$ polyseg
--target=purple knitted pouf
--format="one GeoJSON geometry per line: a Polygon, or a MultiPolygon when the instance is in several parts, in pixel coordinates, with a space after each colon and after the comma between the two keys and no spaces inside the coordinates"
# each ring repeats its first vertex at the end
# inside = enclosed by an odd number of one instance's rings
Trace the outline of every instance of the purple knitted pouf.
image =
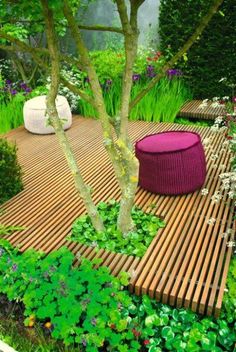
{"type": "Polygon", "coordinates": [[[206,175],[206,165],[205,156],[200,136],[196,133],[185,131],[169,131],[152,135],[148,135],[136,143],[135,148],[136,156],[140,162],[139,177],[139,185],[143,188],[149,191],[160,194],[172,195],[185,194],[190,193],[200,188],[204,183],[206,175]]]}

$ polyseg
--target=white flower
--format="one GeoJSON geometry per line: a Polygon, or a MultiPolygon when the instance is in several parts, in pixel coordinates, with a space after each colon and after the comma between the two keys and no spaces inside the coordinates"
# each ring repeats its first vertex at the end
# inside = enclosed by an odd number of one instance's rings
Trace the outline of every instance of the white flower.
{"type": "Polygon", "coordinates": [[[229,141],[227,140],[225,140],[222,145],[222,146],[226,146],[227,147],[229,145],[229,141]]]}
{"type": "Polygon", "coordinates": [[[207,188],[203,188],[201,191],[201,195],[206,196],[209,192],[207,188]]]}
{"type": "Polygon", "coordinates": [[[207,103],[201,103],[198,107],[198,109],[203,109],[207,107],[207,103]]]}
{"type": "Polygon", "coordinates": [[[221,124],[223,121],[223,117],[222,116],[218,116],[215,120],[216,125],[217,124],[221,124]]]}
{"type": "Polygon", "coordinates": [[[216,108],[222,105],[218,103],[220,102],[216,101],[210,105],[212,106],[210,107],[216,108]]]}
{"type": "Polygon", "coordinates": [[[91,244],[91,247],[95,247],[94,248],[98,246],[98,243],[95,241],[94,240],[91,244]]]}
{"type": "Polygon", "coordinates": [[[218,102],[220,98],[218,97],[213,97],[212,100],[214,102],[218,102]]]}
{"type": "Polygon", "coordinates": [[[222,82],[228,79],[225,77],[221,78],[218,82],[222,82]]]}
{"type": "Polygon", "coordinates": [[[222,198],[223,196],[219,193],[221,192],[216,192],[211,198],[212,202],[215,203],[219,203],[219,202],[222,198]]]}
{"type": "Polygon", "coordinates": [[[211,143],[212,139],[211,137],[207,137],[209,138],[205,138],[203,141],[203,145],[205,146],[211,143]]]}
{"type": "Polygon", "coordinates": [[[214,125],[210,127],[212,132],[219,132],[219,130],[220,130],[218,125],[214,125]]]}
{"type": "Polygon", "coordinates": [[[236,243],[233,241],[228,241],[227,243],[227,247],[235,247],[236,245],[236,243]]]}
{"type": "Polygon", "coordinates": [[[234,230],[233,232],[233,229],[228,228],[226,231],[227,234],[233,234],[234,230]]]}
{"type": "Polygon", "coordinates": [[[213,160],[213,161],[218,159],[219,155],[217,154],[212,154],[210,159],[213,160]]]}
{"type": "Polygon", "coordinates": [[[210,217],[207,221],[207,224],[210,225],[214,225],[214,224],[216,221],[216,219],[212,217],[211,219],[210,217]]]}
{"type": "Polygon", "coordinates": [[[235,192],[234,191],[230,191],[229,193],[228,191],[228,195],[230,199],[234,199],[235,195],[235,192]]]}

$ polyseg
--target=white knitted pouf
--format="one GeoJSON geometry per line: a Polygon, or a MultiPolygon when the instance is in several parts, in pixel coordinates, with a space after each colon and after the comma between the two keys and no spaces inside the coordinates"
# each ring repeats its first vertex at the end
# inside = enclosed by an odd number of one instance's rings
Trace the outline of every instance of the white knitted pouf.
{"type": "MultiPolygon", "coordinates": [[[[25,102],[23,110],[25,128],[29,131],[36,134],[48,134],[55,133],[53,127],[48,125],[48,118],[45,116],[46,112],[46,95],[42,95],[44,96],[39,96],[31,99],[25,102]]],[[[58,113],[59,117],[64,120],[63,129],[66,130],[71,126],[72,122],[72,114],[67,99],[63,96],[58,95],[56,99],[56,106],[58,113]]]]}

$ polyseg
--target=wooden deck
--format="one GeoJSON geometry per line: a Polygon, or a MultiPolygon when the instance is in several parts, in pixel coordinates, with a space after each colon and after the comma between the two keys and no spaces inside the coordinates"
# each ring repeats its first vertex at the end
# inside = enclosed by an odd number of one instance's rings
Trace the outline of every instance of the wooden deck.
{"type": "Polygon", "coordinates": [[[215,120],[218,116],[224,115],[226,112],[224,105],[216,107],[212,107],[212,102],[208,102],[205,107],[201,108],[200,106],[202,102],[202,100],[193,100],[188,102],[183,106],[178,114],[178,117],[183,117],[197,119],[215,120]]]}
{"type": "MultiPolygon", "coordinates": [[[[24,190],[2,206],[4,212],[0,218],[0,222],[7,225],[17,225],[26,226],[25,230],[15,233],[8,237],[12,244],[19,245],[23,251],[31,247],[49,252],[67,244],[72,251],[88,258],[101,257],[104,264],[111,269],[112,274],[116,275],[122,270],[131,272],[130,291],[137,294],[146,293],[158,300],[172,305],[189,307],[195,311],[202,313],[218,315],[221,307],[232,248],[227,246],[227,242],[234,237],[234,232],[226,236],[221,236],[228,229],[233,229],[232,209],[225,195],[225,202],[213,203],[211,197],[220,185],[218,175],[229,168],[229,154],[222,146],[224,136],[212,133],[209,128],[196,128],[189,126],[140,122],[131,122],[129,126],[133,142],[146,135],[165,130],[193,130],[199,132],[203,139],[213,138],[206,148],[208,169],[205,187],[209,188],[209,195],[203,196],[198,191],[188,195],[174,197],[156,195],[138,188],[135,203],[147,211],[151,211],[165,219],[166,227],[160,230],[142,259],[101,250],[97,252],[91,247],[69,242],[65,238],[70,233],[71,225],[75,219],[84,212],[84,205],[75,192],[72,178],[54,135],[45,136],[33,135],[21,128],[10,132],[7,137],[11,140],[16,140],[19,150],[19,159],[24,171],[24,190]],[[207,224],[208,218],[215,218],[216,222],[212,225],[207,224]],[[211,158],[212,151],[220,156],[216,161],[211,158]],[[154,204],[155,208],[149,207],[154,204]]],[[[75,118],[72,127],[68,132],[69,138],[86,182],[94,189],[93,197],[96,202],[119,198],[120,193],[109,161],[101,141],[101,130],[99,122],[91,119],[75,118]]]]}

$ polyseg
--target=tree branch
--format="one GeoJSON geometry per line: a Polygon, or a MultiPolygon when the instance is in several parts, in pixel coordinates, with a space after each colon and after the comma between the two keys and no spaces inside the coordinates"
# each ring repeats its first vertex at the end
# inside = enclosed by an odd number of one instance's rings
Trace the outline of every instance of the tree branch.
{"type": "Polygon", "coordinates": [[[116,2],[120,18],[121,21],[124,34],[130,30],[130,26],[129,19],[128,15],[127,8],[126,4],[124,0],[116,0],[116,2]]]}
{"type": "Polygon", "coordinates": [[[100,31],[104,31],[113,32],[120,34],[123,34],[123,32],[122,28],[116,27],[112,27],[100,25],[91,26],[83,25],[78,25],[78,28],[84,30],[100,31]]]}
{"type": "MultiPolygon", "coordinates": [[[[32,47],[24,42],[16,38],[15,38],[8,34],[0,30],[0,38],[3,38],[16,45],[20,49],[22,49],[19,51],[25,51],[31,53],[36,52],[39,54],[49,56],[49,51],[47,48],[39,47],[32,47]]],[[[83,67],[79,59],[70,56],[62,53],[59,53],[60,60],[72,65],[74,65],[83,71],[83,67]]],[[[4,45],[0,45],[0,48],[7,51],[16,51],[16,49],[11,47],[12,46],[4,45]]]]}
{"type": "Polygon", "coordinates": [[[61,75],[60,76],[60,80],[62,84],[71,90],[74,94],[78,95],[84,100],[88,103],[92,105],[95,109],[97,109],[96,105],[94,101],[94,98],[89,95],[79,88],[71,83],[67,80],[61,75]]]}
{"type": "Polygon", "coordinates": [[[128,147],[132,148],[129,140],[128,133],[128,127],[129,107],[130,97],[132,85],[133,66],[137,55],[138,37],[137,18],[137,14],[138,8],[136,4],[131,3],[130,20],[129,19],[126,5],[124,0],[116,0],[118,10],[123,29],[125,42],[124,41],[125,49],[125,58],[126,56],[125,65],[125,69],[123,74],[122,85],[122,94],[120,112],[120,137],[128,147]]]}
{"type": "Polygon", "coordinates": [[[81,60],[82,64],[86,71],[88,75],[92,89],[94,93],[94,102],[96,105],[96,109],[101,119],[102,124],[108,135],[110,140],[112,140],[112,135],[109,121],[109,117],[107,113],[103,97],[102,91],[97,74],[91,62],[88,51],[84,43],[79,30],[78,25],[74,17],[68,1],[64,0],[63,11],[76,44],[76,47],[81,60]]]}
{"type": "MultiPolygon", "coordinates": [[[[84,30],[99,31],[103,31],[114,32],[119,34],[123,34],[123,32],[122,28],[116,27],[106,26],[98,24],[93,26],[89,25],[78,25],[78,28],[84,30]]],[[[43,24],[43,21],[31,20],[23,20],[11,19],[8,21],[4,21],[0,23],[3,24],[7,24],[9,23],[14,24],[18,23],[27,24],[32,24],[36,23],[36,24],[40,23],[43,24]]]]}
{"type": "MultiPolygon", "coordinates": [[[[18,50],[31,54],[35,62],[41,67],[47,71],[48,70],[48,66],[37,54],[37,53],[49,55],[49,50],[45,48],[33,48],[28,45],[25,43],[4,33],[3,32],[4,36],[3,36],[1,30],[0,33],[0,37],[4,37],[6,39],[16,44],[17,48],[12,46],[0,45],[0,49],[7,50],[5,51],[15,52],[18,50]]],[[[96,109],[98,108],[95,104],[94,99],[82,90],[77,87],[69,82],[66,78],[61,75],[60,74],[60,79],[62,83],[66,86],[73,92],[78,95],[83,99],[90,104],[96,109]]],[[[69,56],[62,54],[60,56],[61,60],[65,59],[68,63],[73,64],[77,64],[77,68],[78,66],[78,60],[69,56]]]]}
{"type": "Polygon", "coordinates": [[[213,4],[212,5],[209,9],[207,14],[203,17],[199,25],[195,31],[180,50],[163,66],[159,74],[154,78],[152,80],[147,86],[147,87],[142,90],[131,102],[129,108],[129,112],[156,84],[161,78],[165,76],[167,70],[171,68],[191,47],[204,30],[213,16],[217,11],[219,7],[223,2],[223,0],[214,0],[213,4]]]}

